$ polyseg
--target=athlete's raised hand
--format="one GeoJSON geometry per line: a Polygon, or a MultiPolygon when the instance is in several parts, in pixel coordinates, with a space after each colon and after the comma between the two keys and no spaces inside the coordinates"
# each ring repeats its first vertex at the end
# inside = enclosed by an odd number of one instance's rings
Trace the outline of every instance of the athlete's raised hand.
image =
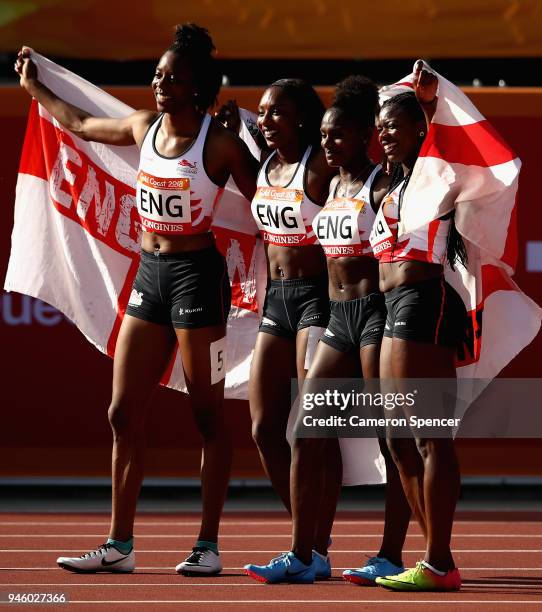
{"type": "Polygon", "coordinates": [[[413,80],[414,91],[417,99],[420,104],[430,104],[435,101],[438,87],[438,79],[436,75],[427,68],[422,60],[417,60],[414,69],[414,82],[413,80]]]}
{"type": "Polygon", "coordinates": [[[26,89],[28,85],[29,81],[36,80],[37,78],[37,68],[34,62],[29,58],[33,50],[29,47],[23,46],[18,53],[14,66],[15,71],[20,77],[20,85],[26,89]]]}
{"type": "Polygon", "coordinates": [[[232,100],[230,99],[223,105],[220,108],[215,114],[216,119],[232,132],[238,134],[241,127],[241,120],[238,106],[236,100],[232,100]]]}

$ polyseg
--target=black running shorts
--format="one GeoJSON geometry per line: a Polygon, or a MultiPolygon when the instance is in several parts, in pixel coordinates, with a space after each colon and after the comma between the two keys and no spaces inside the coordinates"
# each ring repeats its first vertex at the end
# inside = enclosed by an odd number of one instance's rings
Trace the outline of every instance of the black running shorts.
{"type": "Polygon", "coordinates": [[[231,304],[231,291],[225,259],[215,246],[200,250],[168,254],[141,252],[141,260],[127,308],[126,314],[154,323],[164,325],[171,325],[176,328],[199,328],[225,324],[228,316],[231,304]]]}
{"type": "Polygon", "coordinates": [[[329,319],[329,301],[327,276],[322,278],[275,280],[268,281],[262,319],[259,330],[273,335],[293,339],[299,330],[308,327],[326,327],[329,319]]]}
{"type": "Polygon", "coordinates": [[[437,278],[418,283],[396,287],[385,294],[385,300],[388,313],[384,333],[384,337],[395,337],[415,341],[455,347],[461,344],[464,338],[467,320],[467,314],[465,306],[461,298],[453,288],[442,278],[437,278]]]}
{"type": "Polygon", "coordinates": [[[361,347],[373,344],[380,344],[383,335],[386,316],[386,308],[383,295],[379,293],[373,293],[360,298],[344,301],[330,301],[331,311],[329,323],[321,341],[341,352],[359,351],[361,347]]]}

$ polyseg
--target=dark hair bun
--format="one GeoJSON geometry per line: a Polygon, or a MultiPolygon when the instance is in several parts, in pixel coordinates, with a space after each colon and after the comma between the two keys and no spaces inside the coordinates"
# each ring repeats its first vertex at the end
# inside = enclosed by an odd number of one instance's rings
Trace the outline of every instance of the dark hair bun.
{"type": "Polygon", "coordinates": [[[370,105],[376,110],[378,106],[378,90],[373,81],[368,78],[361,75],[352,75],[337,84],[333,104],[339,105],[343,103],[354,102],[360,103],[364,105],[370,105]]]}
{"type": "Polygon", "coordinates": [[[208,30],[193,23],[186,23],[175,27],[175,41],[167,50],[175,54],[190,66],[192,73],[192,78],[195,89],[195,102],[197,107],[201,112],[205,112],[216,103],[217,96],[222,82],[222,76],[216,60],[213,54],[215,47],[208,30]]]}
{"type": "Polygon", "coordinates": [[[187,54],[201,56],[211,56],[215,48],[208,30],[193,23],[184,23],[186,24],[177,25],[175,29],[175,39],[173,45],[181,54],[187,54]]]}
{"type": "Polygon", "coordinates": [[[340,110],[352,119],[356,120],[364,126],[371,127],[374,123],[374,117],[379,108],[378,97],[378,89],[372,80],[362,75],[352,75],[337,84],[332,107],[340,110]]]}

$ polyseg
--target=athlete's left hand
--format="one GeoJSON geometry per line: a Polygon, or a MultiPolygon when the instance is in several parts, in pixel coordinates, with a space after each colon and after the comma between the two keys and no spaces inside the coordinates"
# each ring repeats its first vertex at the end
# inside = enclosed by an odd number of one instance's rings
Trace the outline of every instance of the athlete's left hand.
{"type": "Polygon", "coordinates": [[[438,78],[434,73],[426,69],[422,60],[417,60],[414,69],[414,77],[413,84],[416,97],[420,104],[432,104],[436,99],[438,84],[438,78]]]}

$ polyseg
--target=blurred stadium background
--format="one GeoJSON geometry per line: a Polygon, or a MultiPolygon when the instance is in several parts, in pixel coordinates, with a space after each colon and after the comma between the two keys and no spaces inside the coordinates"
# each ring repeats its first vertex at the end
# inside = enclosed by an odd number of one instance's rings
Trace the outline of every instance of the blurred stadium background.
{"type": "MultiPolygon", "coordinates": [[[[74,2],[66,0],[0,1],[0,129],[3,145],[0,149],[0,276],[4,278],[9,254],[17,171],[30,99],[18,86],[12,65],[19,47],[24,43],[106,89],[135,108],[153,108],[149,85],[156,60],[169,44],[175,23],[193,21],[208,28],[214,38],[225,79],[220,101],[235,98],[241,106],[255,110],[264,85],[279,77],[300,76],[315,84],[326,103],[330,100],[332,85],[350,73],[362,73],[384,85],[409,73],[414,60],[422,56],[451,81],[460,84],[520,156],[524,164],[520,184],[518,223],[519,245],[516,281],[531,298],[542,304],[542,233],[539,171],[542,124],[542,2],[528,0],[391,0],[372,4],[355,0],[301,0],[289,3],[273,3],[262,0],[201,0],[197,2],[101,0],[74,2]]],[[[6,488],[17,484],[106,482],[109,476],[111,437],[106,415],[110,395],[111,361],[93,348],[59,311],[30,297],[1,292],[0,297],[0,339],[2,350],[2,424],[0,428],[0,481],[6,488]]],[[[185,398],[175,391],[159,390],[149,422],[148,477],[155,482],[194,483],[199,471],[199,440],[185,398]]],[[[534,487],[542,473],[539,440],[486,440],[458,440],[462,473],[474,483],[517,483],[534,487]]],[[[247,402],[228,401],[236,447],[233,479],[239,483],[263,483],[264,476],[251,436],[247,402]]],[[[503,371],[502,376],[525,378],[542,376],[540,336],[503,371]]]]}

